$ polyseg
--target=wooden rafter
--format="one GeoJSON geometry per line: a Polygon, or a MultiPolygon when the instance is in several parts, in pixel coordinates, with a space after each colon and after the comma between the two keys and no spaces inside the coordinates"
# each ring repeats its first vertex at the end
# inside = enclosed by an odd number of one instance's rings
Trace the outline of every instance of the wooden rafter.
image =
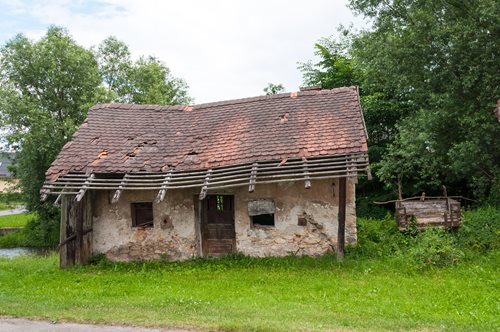
{"type": "Polygon", "coordinates": [[[310,190],[311,186],[310,174],[308,169],[307,160],[304,156],[302,159],[303,163],[303,167],[305,182],[305,188],[310,190]]]}
{"type": "Polygon", "coordinates": [[[172,171],[169,171],[165,177],[160,190],[158,194],[156,199],[156,203],[159,203],[163,201],[166,195],[167,187],[170,181],[172,175],[172,171]]]}
{"type": "Polygon", "coordinates": [[[41,191],[42,198],[48,195],[77,195],[86,190],[115,190],[113,202],[117,201],[124,190],[159,190],[157,198],[162,199],[162,193],[174,189],[201,188],[200,196],[206,191],[204,190],[248,186],[250,192],[255,189],[256,181],[260,184],[276,183],[294,181],[304,181],[306,188],[310,187],[313,180],[330,179],[344,177],[355,177],[361,173],[366,173],[368,169],[368,158],[366,154],[355,154],[353,155],[344,155],[311,157],[307,159],[289,159],[285,162],[273,161],[266,161],[219,167],[208,170],[169,170],[165,173],[128,173],[122,178],[100,176],[89,181],[89,177],[82,173],[72,173],[59,177],[55,182],[46,182],[41,191]]]}
{"type": "Polygon", "coordinates": [[[95,174],[91,173],[85,181],[82,187],[79,191],[75,198],[75,201],[79,202],[82,199],[86,192],[93,179],[95,178],[95,174]]]}
{"type": "Polygon", "coordinates": [[[205,199],[207,192],[210,179],[212,173],[212,169],[209,169],[206,174],[206,176],[200,193],[199,198],[201,200],[205,199]]]}
{"type": "Polygon", "coordinates": [[[114,204],[118,202],[121,195],[127,183],[129,175],[127,174],[125,174],[121,181],[119,186],[117,190],[115,192],[112,199],[112,204],[114,204]]]}

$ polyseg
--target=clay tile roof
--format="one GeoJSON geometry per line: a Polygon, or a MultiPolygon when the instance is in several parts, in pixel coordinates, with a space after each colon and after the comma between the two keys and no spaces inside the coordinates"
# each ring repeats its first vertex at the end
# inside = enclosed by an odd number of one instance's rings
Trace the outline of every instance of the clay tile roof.
{"type": "Polygon", "coordinates": [[[68,172],[105,173],[161,172],[170,167],[174,167],[178,170],[194,170],[261,161],[328,155],[349,154],[367,152],[367,136],[356,87],[343,87],[330,90],[312,90],[186,106],[135,105],[113,103],[97,104],[91,108],[85,121],[75,134],[71,141],[66,144],[47,172],[47,177],[53,179],[68,172]]]}

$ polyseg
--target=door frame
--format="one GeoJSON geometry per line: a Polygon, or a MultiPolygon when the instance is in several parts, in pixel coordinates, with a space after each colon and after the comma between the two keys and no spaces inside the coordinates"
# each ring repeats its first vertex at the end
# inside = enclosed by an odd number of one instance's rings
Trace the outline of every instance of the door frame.
{"type": "Polygon", "coordinates": [[[207,220],[207,213],[206,209],[207,205],[206,203],[209,196],[232,196],[232,222],[234,233],[233,232],[232,245],[233,251],[231,252],[236,252],[236,228],[235,217],[236,213],[235,202],[236,202],[234,193],[210,193],[202,200],[195,198],[198,202],[198,204],[195,204],[195,213],[197,216],[198,224],[196,228],[199,235],[199,248],[198,253],[199,251],[200,256],[209,256],[205,249],[206,244],[204,236],[204,228],[206,224],[207,220]]]}

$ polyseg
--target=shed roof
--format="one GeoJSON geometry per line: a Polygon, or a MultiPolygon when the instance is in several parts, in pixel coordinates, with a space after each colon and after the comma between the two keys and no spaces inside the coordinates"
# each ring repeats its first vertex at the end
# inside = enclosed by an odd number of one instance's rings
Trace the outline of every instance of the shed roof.
{"type": "Polygon", "coordinates": [[[367,135],[356,87],[343,87],[330,90],[305,91],[187,106],[134,105],[113,103],[96,105],[90,109],[88,117],[75,134],[71,141],[67,143],[46,173],[48,182],[54,182],[60,177],[72,172],[85,173],[164,173],[168,170],[185,171],[196,171],[228,166],[276,160],[358,154],[367,152],[367,135]]]}

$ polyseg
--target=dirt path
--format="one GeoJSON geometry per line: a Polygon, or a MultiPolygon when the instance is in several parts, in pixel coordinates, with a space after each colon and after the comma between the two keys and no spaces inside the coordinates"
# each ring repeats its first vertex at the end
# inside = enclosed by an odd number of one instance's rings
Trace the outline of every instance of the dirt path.
{"type": "Polygon", "coordinates": [[[81,324],[71,323],[53,323],[46,321],[36,321],[24,319],[10,318],[0,318],[0,332],[69,332],[144,332],[186,332],[189,330],[171,329],[161,329],[120,326],[100,325],[81,324]]]}

